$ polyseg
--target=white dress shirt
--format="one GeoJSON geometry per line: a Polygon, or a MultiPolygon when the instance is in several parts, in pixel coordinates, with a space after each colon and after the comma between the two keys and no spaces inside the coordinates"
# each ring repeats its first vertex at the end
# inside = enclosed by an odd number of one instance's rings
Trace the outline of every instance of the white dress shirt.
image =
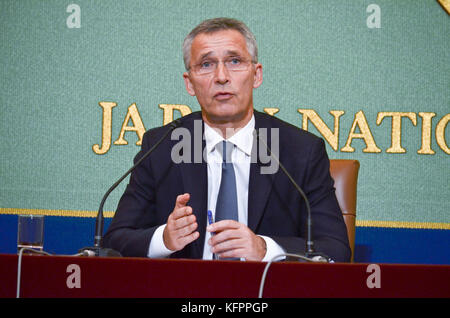
{"type": "MultiPolygon", "coordinates": [[[[238,209],[238,221],[243,224],[247,225],[248,215],[248,192],[251,156],[251,152],[253,144],[253,133],[255,125],[254,115],[244,128],[240,129],[227,140],[234,145],[231,155],[231,159],[235,171],[238,209]]],[[[208,181],[208,198],[207,207],[212,213],[214,221],[215,218],[215,209],[221,180],[222,164],[222,155],[216,148],[217,144],[221,143],[224,139],[218,132],[205,123],[205,127],[204,134],[206,146],[207,175],[208,181]]],[[[149,246],[148,257],[167,257],[173,252],[166,248],[163,242],[163,232],[166,225],[161,225],[154,233],[149,246]]],[[[284,250],[274,241],[270,238],[265,236],[260,236],[265,240],[267,249],[263,261],[270,261],[274,256],[284,253],[284,250]]],[[[203,259],[212,259],[211,246],[207,243],[211,236],[210,232],[206,231],[203,254],[203,259]]]]}

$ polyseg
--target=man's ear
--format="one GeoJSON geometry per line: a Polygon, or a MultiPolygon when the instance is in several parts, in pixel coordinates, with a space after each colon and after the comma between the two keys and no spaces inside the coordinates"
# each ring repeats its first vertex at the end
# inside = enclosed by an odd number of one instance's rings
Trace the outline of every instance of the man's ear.
{"type": "Polygon", "coordinates": [[[184,72],[183,75],[183,77],[185,84],[186,89],[189,95],[194,96],[195,96],[195,92],[188,72],[184,72]]]}
{"type": "Polygon", "coordinates": [[[256,64],[255,65],[255,74],[254,79],[253,88],[257,88],[258,87],[262,84],[263,78],[263,74],[262,65],[258,63],[256,64]]]}

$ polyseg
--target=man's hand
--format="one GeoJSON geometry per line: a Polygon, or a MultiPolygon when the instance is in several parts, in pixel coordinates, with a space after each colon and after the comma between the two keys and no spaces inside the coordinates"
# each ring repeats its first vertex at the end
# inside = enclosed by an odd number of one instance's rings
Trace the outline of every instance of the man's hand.
{"type": "Polygon", "coordinates": [[[221,258],[244,258],[247,260],[261,261],[264,257],[266,252],[266,244],[264,239],[254,234],[248,227],[243,224],[233,220],[223,220],[212,224],[207,227],[207,231],[215,233],[208,242],[211,246],[212,252],[217,254],[221,258]]]}
{"type": "Polygon", "coordinates": [[[169,250],[178,251],[184,248],[188,244],[199,238],[199,232],[195,231],[198,226],[195,215],[194,215],[191,207],[186,205],[190,198],[190,194],[186,193],[181,195],[177,196],[175,207],[171,214],[169,215],[166,226],[163,233],[163,240],[165,245],[169,250]]]}

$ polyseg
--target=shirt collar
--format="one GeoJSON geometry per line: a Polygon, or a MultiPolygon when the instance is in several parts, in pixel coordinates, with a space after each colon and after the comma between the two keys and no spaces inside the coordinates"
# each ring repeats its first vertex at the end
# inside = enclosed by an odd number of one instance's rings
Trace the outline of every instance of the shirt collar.
{"type": "MultiPolygon", "coordinates": [[[[242,128],[237,131],[233,136],[227,140],[232,143],[243,152],[249,156],[251,156],[251,152],[253,144],[253,133],[255,126],[255,121],[253,114],[251,120],[242,128]]],[[[206,123],[205,124],[204,135],[207,149],[208,153],[211,152],[218,143],[223,141],[225,139],[217,131],[206,123]]]]}

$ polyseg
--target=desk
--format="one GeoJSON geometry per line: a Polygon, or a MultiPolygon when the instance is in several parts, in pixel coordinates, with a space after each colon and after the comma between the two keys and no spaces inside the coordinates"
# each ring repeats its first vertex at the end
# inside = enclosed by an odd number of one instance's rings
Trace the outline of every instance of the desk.
{"type": "MultiPolygon", "coordinates": [[[[257,298],[261,279],[266,263],[254,262],[184,260],[132,258],[99,258],[56,256],[24,255],[22,261],[20,297],[109,297],[158,298],[257,298]]],[[[450,297],[450,266],[438,265],[412,265],[378,264],[379,272],[364,264],[325,264],[288,262],[272,263],[267,275],[263,296],[273,298],[334,298],[388,298],[395,297],[446,298],[450,297]],[[376,288],[373,283],[379,283],[380,288],[376,288]]],[[[18,255],[0,254],[0,297],[16,297],[16,287],[18,255]]]]}

